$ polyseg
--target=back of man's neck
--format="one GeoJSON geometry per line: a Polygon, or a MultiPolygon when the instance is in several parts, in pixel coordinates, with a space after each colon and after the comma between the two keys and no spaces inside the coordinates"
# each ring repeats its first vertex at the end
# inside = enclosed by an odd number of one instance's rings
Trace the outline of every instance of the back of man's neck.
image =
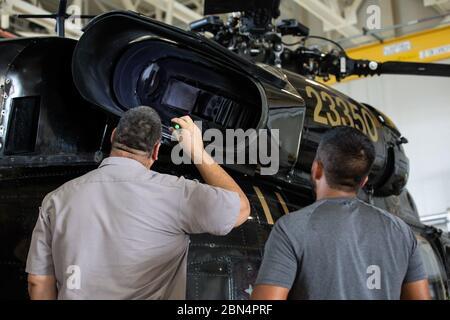
{"type": "Polygon", "coordinates": [[[136,161],[140,163],[144,166],[150,169],[151,165],[152,164],[147,161],[149,160],[144,158],[144,157],[137,155],[124,151],[116,149],[113,149],[110,154],[110,157],[121,157],[131,159],[136,161]]]}
{"type": "Polygon", "coordinates": [[[329,189],[325,191],[318,194],[317,195],[316,201],[318,201],[326,199],[348,198],[356,198],[357,196],[356,192],[349,192],[333,189],[329,189]]]}

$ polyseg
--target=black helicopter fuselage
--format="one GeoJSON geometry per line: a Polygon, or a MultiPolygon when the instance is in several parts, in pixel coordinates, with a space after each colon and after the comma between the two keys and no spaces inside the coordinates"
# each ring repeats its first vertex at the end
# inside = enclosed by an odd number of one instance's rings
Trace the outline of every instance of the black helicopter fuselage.
{"type": "Polygon", "coordinates": [[[434,259],[442,272],[432,275],[436,299],[448,296],[447,282],[449,269],[444,243],[439,232],[420,223],[417,211],[405,188],[409,171],[408,160],[401,145],[406,141],[389,118],[370,106],[362,104],[323,84],[284,70],[249,62],[197,34],[183,31],[130,12],[114,12],[97,17],[88,25],[80,41],[58,38],[42,38],[0,41],[0,130],[0,238],[1,242],[0,265],[5,281],[0,284],[0,298],[26,298],[26,276],[24,266],[31,234],[38,212],[38,208],[45,194],[59,185],[96,167],[109,151],[109,135],[123,112],[138,105],[150,105],[158,111],[164,124],[165,144],[155,170],[199,180],[198,174],[191,165],[176,166],[170,160],[171,143],[167,138],[171,117],[188,114],[204,123],[204,128],[229,129],[279,129],[280,170],[273,176],[262,176],[258,165],[236,165],[227,167],[249,197],[253,211],[248,222],[225,237],[206,235],[192,235],[188,271],[188,299],[248,299],[257,274],[265,242],[274,223],[282,216],[311,204],[315,200],[309,181],[309,172],[321,135],[331,127],[343,125],[355,127],[367,135],[375,144],[377,153],[376,163],[370,177],[370,188],[360,194],[363,199],[402,217],[431,249],[428,259],[434,259]]]}

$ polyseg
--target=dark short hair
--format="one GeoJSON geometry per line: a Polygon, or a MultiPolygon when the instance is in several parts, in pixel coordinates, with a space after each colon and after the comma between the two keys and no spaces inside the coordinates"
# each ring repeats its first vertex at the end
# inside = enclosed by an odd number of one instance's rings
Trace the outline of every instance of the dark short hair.
{"type": "Polygon", "coordinates": [[[129,110],[123,114],[116,129],[116,133],[113,139],[112,146],[114,148],[130,152],[129,148],[132,149],[143,152],[150,156],[156,143],[161,139],[161,133],[162,127],[161,120],[157,112],[153,108],[145,106],[140,106],[129,110]]]}
{"type": "Polygon", "coordinates": [[[337,127],[330,130],[324,134],[318,148],[316,158],[323,166],[326,180],[329,186],[334,189],[355,191],[358,190],[362,182],[369,174],[375,159],[375,147],[368,137],[356,129],[349,127],[337,127]]]}

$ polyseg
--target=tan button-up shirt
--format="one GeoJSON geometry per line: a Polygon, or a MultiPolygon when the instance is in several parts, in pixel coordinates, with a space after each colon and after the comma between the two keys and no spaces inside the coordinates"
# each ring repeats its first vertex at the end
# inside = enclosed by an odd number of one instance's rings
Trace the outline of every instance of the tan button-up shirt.
{"type": "Polygon", "coordinates": [[[189,234],[207,233],[224,235],[230,232],[236,222],[240,209],[239,194],[173,176],[161,174],[148,170],[137,161],[125,158],[113,157],[104,160],[98,169],[65,184],[45,197],[33,234],[26,269],[28,273],[39,275],[56,275],[59,299],[185,299],[187,258],[189,243],[189,234]]]}

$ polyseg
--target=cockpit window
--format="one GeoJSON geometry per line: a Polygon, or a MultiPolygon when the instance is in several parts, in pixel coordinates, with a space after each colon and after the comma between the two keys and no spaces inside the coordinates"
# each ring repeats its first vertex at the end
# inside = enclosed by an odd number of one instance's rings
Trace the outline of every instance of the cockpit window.
{"type": "Polygon", "coordinates": [[[424,238],[420,236],[417,236],[419,248],[424,264],[428,277],[430,292],[433,300],[444,300],[448,298],[446,292],[445,282],[446,276],[441,264],[432,247],[428,241],[424,238]]]}
{"type": "Polygon", "coordinates": [[[287,108],[273,109],[269,110],[269,117],[267,127],[271,130],[275,129],[279,130],[279,153],[280,166],[291,168],[295,166],[298,158],[304,123],[305,115],[305,108],[291,107],[293,108],[287,108]]]}
{"type": "Polygon", "coordinates": [[[299,93],[298,92],[295,88],[290,82],[289,79],[285,73],[284,70],[279,69],[272,66],[260,63],[257,63],[258,67],[259,67],[272,74],[280,79],[282,79],[286,84],[284,88],[282,90],[285,92],[292,94],[292,95],[300,97],[299,93]]]}

